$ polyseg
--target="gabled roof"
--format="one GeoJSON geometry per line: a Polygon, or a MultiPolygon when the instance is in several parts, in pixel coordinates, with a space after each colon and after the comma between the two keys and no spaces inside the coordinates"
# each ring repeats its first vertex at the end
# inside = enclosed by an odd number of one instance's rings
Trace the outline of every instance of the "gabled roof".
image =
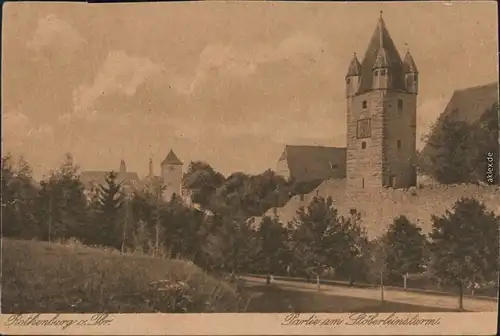
{"type": "Polygon", "coordinates": [[[319,146],[300,146],[286,145],[284,151],[280,157],[280,161],[286,160],[291,177],[292,176],[300,180],[303,179],[311,179],[315,178],[320,179],[326,179],[334,175],[340,175],[345,177],[346,155],[346,148],[329,147],[319,146]]]}
{"type": "Polygon", "coordinates": [[[362,74],[361,81],[358,93],[363,93],[371,90],[373,82],[373,70],[378,58],[380,62],[387,62],[391,75],[391,82],[389,88],[397,90],[405,90],[403,66],[401,58],[393,41],[381,16],[379,19],[377,26],[373,34],[361,64],[362,68],[362,74]]]}
{"type": "Polygon", "coordinates": [[[167,156],[161,163],[162,166],[167,164],[174,165],[181,165],[183,164],[173,151],[171,149],[167,156]]]}

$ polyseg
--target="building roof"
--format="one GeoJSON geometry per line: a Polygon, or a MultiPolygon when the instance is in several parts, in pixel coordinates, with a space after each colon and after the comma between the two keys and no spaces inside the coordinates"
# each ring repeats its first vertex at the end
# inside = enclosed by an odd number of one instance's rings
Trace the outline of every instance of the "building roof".
{"type": "MultiPolygon", "coordinates": [[[[94,184],[105,185],[106,174],[110,171],[83,171],[80,175],[80,180],[85,184],[94,184]]],[[[125,185],[136,184],[140,181],[137,173],[133,172],[127,172],[123,173],[117,172],[117,182],[125,184],[125,185]]]]}
{"type": "Polygon", "coordinates": [[[356,76],[361,75],[361,64],[358,59],[356,53],[354,53],[353,58],[350,63],[346,77],[352,76],[356,76]]]}
{"type": "Polygon", "coordinates": [[[499,102],[498,91],[498,82],[495,82],[484,85],[472,87],[455,91],[452,96],[446,108],[440,117],[438,122],[451,115],[458,120],[465,121],[469,123],[473,123],[479,120],[485,111],[493,106],[493,104],[499,102]]]}
{"type": "Polygon", "coordinates": [[[174,165],[181,165],[183,164],[173,151],[174,150],[170,150],[170,151],[166,157],[161,163],[162,166],[167,164],[174,165]]]}
{"type": "MultiPolygon", "coordinates": [[[[498,82],[495,82],[484,85],[472,87],[455,91],[445,109],[436,122],[436,128],[441,128],[447,117],[451,117],[456,120],[464,121],[470,124],[479,121],[483,114],[496,103],[499,101],[498,92],[498,82]]],[[[428,150],[428,146],[424,146],[424,151],[428,150]]]]}
{"type": "Polygon", "coordinates": [[[403,62],[403,68],[405,73],[418,73],[418,69],[409,51],[410,50],[407,50],[403,62]]]}
{"type": "Polygon", "coordinates": [[[345,172],[346,160],[346,148],[315,146],[300,146],[286,145],[284,150],[280,157],[279,161],[287,161],[288,168],[290,171],[290,175],[298,179],[319,178],[328,178],[332,173],[333,166],[339,167],[340,171],[345,172]]]}
{"type": "Polygon", "coordinates": [[[361,82],[358,90],[358,94],[372,90],[373,78],[373,69],[376,63],[382,64],[383,62],[388,67],[391,74],[391,81],[389,85],[389,89],[400,90],[405,90],[403,63],[395,45],[388,31],[382,16],[380,16],[377,26],[373,34],[361,64],[362,70],[361,82]]]}

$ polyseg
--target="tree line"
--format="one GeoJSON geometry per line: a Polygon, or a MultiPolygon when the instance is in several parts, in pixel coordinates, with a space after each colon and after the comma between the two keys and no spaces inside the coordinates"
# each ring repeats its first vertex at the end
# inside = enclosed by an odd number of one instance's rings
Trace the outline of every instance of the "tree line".
{"type": "Polygon", "coordinates": [[[76,239],[89,246],[102,246],[127,252],[140,252],[157,256],[188,259],[210,272],[253,273],[281,275],[332,277],[357,282],[400,284],[406,274],[420,273],[442,286],[455,288],[462,298],[465,288],[471,283],[488,283],[497,280],[499,231],[500,218],[475,199],[467,198],[459,199],[453,208],[442,216],[432,216],[432,231],[426,236],[418,226],[403,216],[395,218],[383,235],[375,239],[368,239],[360,212],[353,208],[347,216],[340,215],[331,198],[315,197],[307,206],[300,208],[291,222],[283,224],[277,216],[264,216],[258,224],[249,219],[284,201],[299,189],[298,184],[284,180],[270,171],[254,176],[237,173],[226,178],[205,163],[193,161],[184,177],[184,186],[193,202],[200,204],[199,208],[189,206],[176,194],[168,202],[163,201],[161,185],[147,185],[126,191],[114,172],[107,173],[105,182],[94,190],[86,190],[71,156],[67,155],[62,165],[39,183],[34,181],[29,164],[21,158],[16,163],[11,156],[2,157],[2,228],[4,237],[50,241],[76,239]]]}

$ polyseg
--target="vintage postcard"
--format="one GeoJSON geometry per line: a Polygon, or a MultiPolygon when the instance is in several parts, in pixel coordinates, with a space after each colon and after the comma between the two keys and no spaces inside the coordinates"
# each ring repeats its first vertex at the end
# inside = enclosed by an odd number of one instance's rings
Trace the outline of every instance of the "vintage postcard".
{"type": "Polygon", "coordinates": [[[194,1],[154,3],[90,3],[13,2],[4,4],[2,27],[2,163],[1,183],[2,258],[0,334],[12,335],[491,335],[497,332],[500,206],[500,187],[497,2],[392,2],[194,1]]]}

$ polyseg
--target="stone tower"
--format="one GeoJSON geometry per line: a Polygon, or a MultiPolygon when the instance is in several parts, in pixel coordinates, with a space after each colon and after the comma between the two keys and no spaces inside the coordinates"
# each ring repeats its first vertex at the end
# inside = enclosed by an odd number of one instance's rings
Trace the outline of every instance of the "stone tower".
{"type": "Polygon", "coordinates": [[[377,26],[361,63],[355,53],[349,66],[346,78],[347,118],[347,185],[350,190],[385,187],[404,188],[416,185],[416,111],[418,87],[418,70],[408,49],[403,61],[387,29],[381,13],[377,26]]]}
{"type": "Polygon", "coordinates": [[[163,196],[166,201],[169,201],[174,193],[178,196],[181,196],[182,184],[182,170],[183,164],[171,149],[167,156],[161,163],[161,175],[165,189],[163,193],[163,196]]]}

